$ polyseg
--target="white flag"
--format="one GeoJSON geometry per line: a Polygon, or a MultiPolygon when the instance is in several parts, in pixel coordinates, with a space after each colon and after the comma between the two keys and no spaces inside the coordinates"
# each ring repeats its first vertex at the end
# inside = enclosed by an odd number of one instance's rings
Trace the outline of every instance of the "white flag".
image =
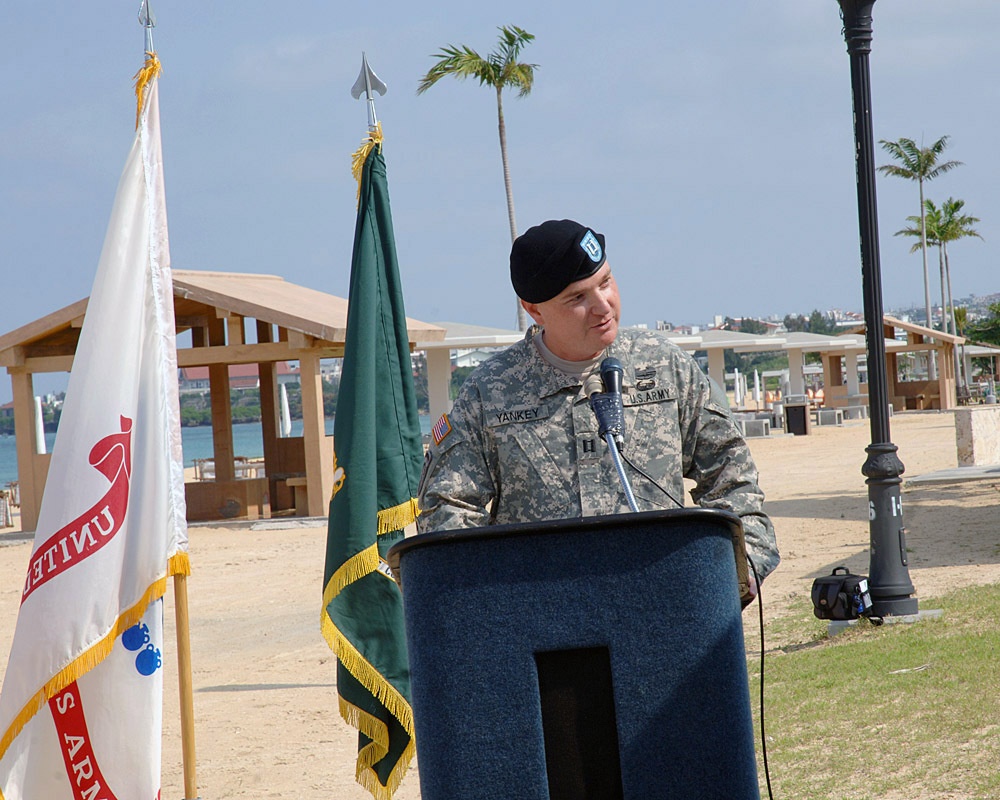
{"type": "Polygon", "coordinates": [[[175,336],[156,80],[149,81],[136,135],[119,186],[77,349],[48,475],[0,702],[0,800],[156,800],[160,787],[162,692],[162,601],[169,575],[188,572],[183,469],[180,434],[175,336]]]}

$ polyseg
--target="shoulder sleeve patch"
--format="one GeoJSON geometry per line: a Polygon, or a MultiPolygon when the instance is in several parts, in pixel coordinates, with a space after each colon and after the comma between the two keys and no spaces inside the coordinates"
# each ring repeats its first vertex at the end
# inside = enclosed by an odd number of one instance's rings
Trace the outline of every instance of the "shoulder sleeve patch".
{"type": "Polygon", "coordinates": [[[443,440],[452,432],[452,428],[446,412],[444,413],[434,425],[431,430],[432,437],[436,445],[440,445],[443,440]]]}

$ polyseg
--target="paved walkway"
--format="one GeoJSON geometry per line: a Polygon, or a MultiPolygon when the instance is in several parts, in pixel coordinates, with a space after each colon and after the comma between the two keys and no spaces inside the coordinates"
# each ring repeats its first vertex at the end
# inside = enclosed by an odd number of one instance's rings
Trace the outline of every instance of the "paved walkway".
{"type": "Polygon", "coordinates": [[[904,480],[906,485],[914,485],[936,483],[947,483],[983,480],[1000,480],[1000,465],[988,465],[984,466],[973,466],[959,467],[935,471],[904,480]]]}

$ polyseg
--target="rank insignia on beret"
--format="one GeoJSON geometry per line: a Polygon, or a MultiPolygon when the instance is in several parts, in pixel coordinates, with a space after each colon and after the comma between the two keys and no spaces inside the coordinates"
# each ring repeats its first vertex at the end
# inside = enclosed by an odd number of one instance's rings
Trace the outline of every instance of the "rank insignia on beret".
{"type": "Polygon", "coordinates": [[[581,247],[593,263],[597,263],[601,261],[603,253],[600,243],[592,231],[588,230],[586,234],[580,242],[581,247]]]}
{"type": "Polygon", "coordinates": [[[442,442],[452,430],[451,425],[445,412],[434,425],[431,430],[432,437],[436,445],[440,445],[442,442]]]}

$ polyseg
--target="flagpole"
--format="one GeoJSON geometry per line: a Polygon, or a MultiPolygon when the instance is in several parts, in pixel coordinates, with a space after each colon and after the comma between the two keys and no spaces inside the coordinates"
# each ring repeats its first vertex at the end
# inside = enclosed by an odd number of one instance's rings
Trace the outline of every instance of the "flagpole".
{"type": "Polygon", "coordinates": [[[150,54],[155,52],[153,41],[152,30],[156,24],[156,20],[148,1],[149,0],[142,0],[138,14],[139,23],[144,27],[145,43],[145,52],[150,54]]]}
{"type": "Polygon", "coordinates": [[[368,123],[370,131],[374,131],[379,126],[375,110],[375,104],[373,92],[377,92],[384,97],[387,90],[386,84],[382,82],[370,67],[367,61],[366,54],[363,53],[362,67],[358,78],[352,88],[351,93],[354,99],[359,99],[362,94],[366,96],[368,108],[368,123]]]}
{"type": "Polygon", "coordinates": [[[185,800],[198,800],[196,769],[195,734],[193,700],[192,661],[191,657],[189,613],[186,574],[174,574],[175,615],[177,639],[177,650],[183,771],[184,779],[185,800]]]}
{"type": "Polygon", "coordinates": [[[358,208],[351,265],[348,322],[343,363],[342,389],[337,401],[334,466],[339,475],[330,498],[320,631],[337,657],[337,691],[341,716],[359,732],[355,779],[378,800],[391,800],[416,753],[401,593],[380,567],[389,548],[417,516],[416,495],[422,454],[405,316],[391,218],[380,124],[375,114],[373,93],[385,94],[385,84],[373,73],[363,54],[361,73],[351,92],[356,99],[364,95],[368,106],[369,133],[352,157],[352,171],[358,181],[358,208]]]}
{"type": "MultiPolygon", "coordinates": [[[[184,800],[199,800],[197,787],[192,665],[190,638],[190,621],[186,574],[176,573],[174,579],[175,621],[177,644],[177,655],[184,792],[184,800]]],[[[148,0],[142,0],[138,14],[139,23],[144,29],[144,47],[146,59],[155,56],[152,30],[156,25],[156,19],[148,0]]]]}

